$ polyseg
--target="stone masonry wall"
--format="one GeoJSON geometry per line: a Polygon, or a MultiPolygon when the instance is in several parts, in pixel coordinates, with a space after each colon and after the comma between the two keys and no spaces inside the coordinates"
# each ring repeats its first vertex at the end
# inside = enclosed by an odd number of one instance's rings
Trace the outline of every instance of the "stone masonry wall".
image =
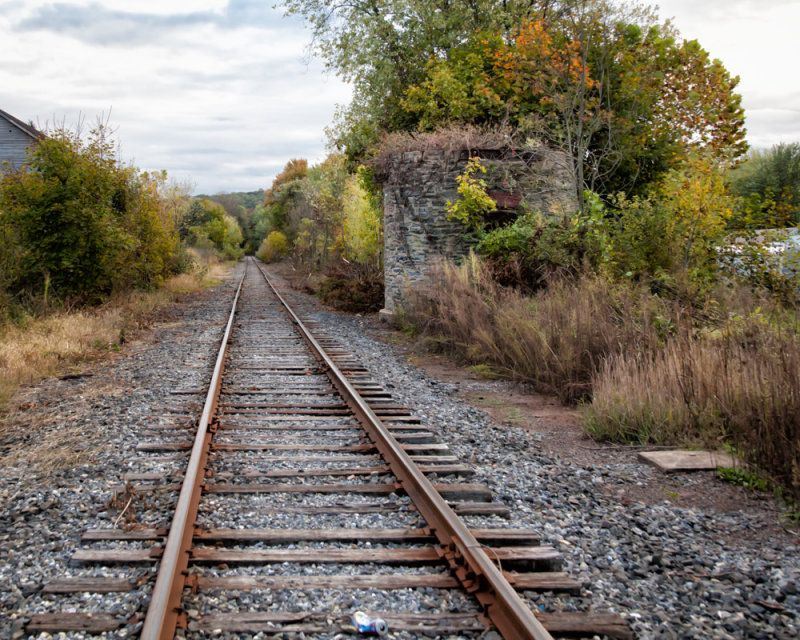
{"type": "Polygon", "coordinates": [[[528,208],[541,210],[544,214],[561,215],[576,211],[576,201],[564,156],[557,151],[541,149],[533,152],[515,153],[509,150],[415,151],[393,155],[384,174],[384,225],[385,311],[394,313],[408,287],[424,281],[431,265],[439,258],[459,259],[468,253],[469,248],[463,238],[464,228],[460,223],[446,220],[446,203],[458,199],[456,176],[462,174],[470,156],[478,155],[487,169],[488,192],[500,202],[513,206],[514,195],[528,208]]]}

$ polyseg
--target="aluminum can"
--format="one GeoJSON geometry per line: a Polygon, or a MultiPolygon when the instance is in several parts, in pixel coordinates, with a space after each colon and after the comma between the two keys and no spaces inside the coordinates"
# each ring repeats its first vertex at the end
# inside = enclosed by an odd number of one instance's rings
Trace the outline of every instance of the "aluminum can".
{"type": "Polygon", "coordinates": [[[352,621],[358,633],[369,635],[383,635],[387,633],[388,629],[387,623],[381,618],[371,618],[365,613],[357,610],[352,617],[352,621]]]}

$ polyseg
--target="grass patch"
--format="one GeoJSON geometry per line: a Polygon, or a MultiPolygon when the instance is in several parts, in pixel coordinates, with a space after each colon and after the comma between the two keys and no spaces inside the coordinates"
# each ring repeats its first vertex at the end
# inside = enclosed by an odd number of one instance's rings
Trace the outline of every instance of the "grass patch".
{"type": "Polygon", "coordinates": [[[134,334],[147,326],[157,312],[175,299],[177,294],[200,291],[220,282],[226,271],[230,269],[229,265],[215,265],[189,274],[182,274],[167,281],[162,289],[151,292],[136,292],[116,298],[97,308],[55,312],[39,316],[23,313],[18,314],[15,322],[0,326],[0,410],[5,408],[21,385],[32,384],[46,377],[72,372],[87,362],[101,358],[120,350],[122,345],[134,334]]]}
{"type": "Polygon", "coordinates": [[[594,377],[592,402],[585,410],[585,423],[588,431],[596,437],[647,444],[692,444],[715,448],[732,444],[743,459],[796,497],[800,495],[800,336],[764,320],[757,314],[750,318],[726,324],[712,332],[691,333],[687,331],[666,341],[663,347],[649,352],[627,352],[609,356],[594,377]]]}
{"type": "Polygon", "coordinates": [[[722,480],[731,484],[758,491],[767,492],[770,488],[770,484],[769,480],[745,468],[733,467],[719,467],[717,470],[717,477],[722,480]]]}

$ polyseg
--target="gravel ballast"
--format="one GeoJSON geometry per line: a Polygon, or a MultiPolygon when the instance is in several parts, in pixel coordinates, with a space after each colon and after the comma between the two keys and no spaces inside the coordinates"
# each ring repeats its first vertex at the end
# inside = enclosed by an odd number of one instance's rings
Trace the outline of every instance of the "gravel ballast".
{"type": "MultiPolygon", "coordinates": [[[[341,341],[401,403],[406,404],[461,460],[470,464],[476,472],[474,481],[488,484],[496,498],[512,508],[511,526],[540,528],[542,543],[555,546],[564,555],[566,572],[587,583],[581,597],[526,594],[534,610],[612,611],[624,615],[638,638],[800,638],[800,547],[786,535],[779,542],[764,537],[756,543],[751,535],[738,542],[720,532],[752,531],[754,517],[743,511],[720,513],[709,510],[679,508],[666,501],[651,505],[640,503],[625,504],[607,496],[609,487],[628,485],[663,473],[647,465],[629,461],[586,468],[545,452],[540,434],[507,425],[495,425],[484,410],[467,405],[456,396],[465,384],[442,383],[410,364],[398,348],[367,336],[365,328],[372,320],[318,309],[309,316],[326,328],[327,334],[341,341]]],[[[296,293],[292,298],[309,300],[296,293]]]]}
{"type": "MultiPolygon", "coordinates": [[[[790,539],[736,539],[719,531],[752,530],[751,514],[680,508],[666,502],[625,504],[609,496],[609,487],[626,486],[661,472],[630,460],[586,467],[546,452],[540,436],[520,428],[493,423],[487,413],[455,397],[464,386],[439,382],[408,363],[399,349],[372,338],[363,330],[368,320],[318,309],[310,315],[333,337],[341,341],[401,403],[406,404],[438,438],[477,473],[472,481],[487,483],[496,499],[512,508],[511,522],[485,517],[465,518],[473,526],[498,525],[539,529],[542,543],[555,546],[564,556],[564,570],[587,584],[580,597],[524,593],[534,610],[614,611],[623,615],[639,638],[800,638],[800,552],[790,539]]],[[[20,400],[26,408],[5,421],[22,427],[4,431],[0,446],[3,459],[0,475],[0,638],[21,638],[24,616],[71,606],[77,611],[117,612],[123,618],[147,604],[149,585],[121,594],[77,594],[68,598],[42,595],[38,590],[47,581],[72,575],[121,576],[121,571],[110,567],[69,567],[69,559],[86,528],[111,526],[121,509],[110,507],[111,488],[125,471],[173,472],[184,460],[180,455],[142,456],[135,451],[143,433],[158,423],[166,406],[179,411],[199,401],[195,396],[176,396],[170,392],[203,387],[212,366],[234,282],[229,282],[185,304],[149,336],[131,344],[115,359],[91,367],[92,377],[47,381],[25,391],[20,400]],[[68,469],[50,468],[46,461],[20,458],[19,451],[73,430],[83,435],[74,445],[80,463],[68,469]]],[[[300,609],[326,603],[332,608],[345,597],[360,605],[370,594],[354,591],[344,594],[306,591],[293,605],[300,609]]],[[[239,597],[237,606],[263,610],[286,607],[292,595],[256,592],[239,597]]],[[[241,496],[213,515],[213,525],[235,526],[237,510],[257,511],[259,498],[241,496]]],[[[426,601],[433,610],[442,606],[432,594],[398,592],[401,604],[376,603],[391,609],[426,601]]],[[[163,517],[164,505],[156,498],[134,505],[137,518],[149,522],[163,517]]],[[[263,515],[263,527],[308,526],[298,516],[263,515]]],[[[201,613],[225,595],[199,598],[196,607],[201,613]]],[[[398,512],[396,526],[415,526],[416,516],[398,512]]],[[[138,631],[134,624],[105,637],[132,637],[138,631]]],[[[232,468],[250,455],[238,453],[226,462],[232,468]]],[[[141,543],[124,542],[118,548],[141,548],[141,543]]],[[[127,577],[146,574],[140,569],[123,573],[127,577]]]]}

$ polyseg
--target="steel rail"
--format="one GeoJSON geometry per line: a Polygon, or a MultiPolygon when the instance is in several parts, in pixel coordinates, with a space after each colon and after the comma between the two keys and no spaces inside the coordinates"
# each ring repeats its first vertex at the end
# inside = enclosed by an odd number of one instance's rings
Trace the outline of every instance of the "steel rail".
{"type": "Polygon", "coordinates": [[[186,577],[196,517],[204,480],[203,471],[206,465],[212,433],[209,426],[217,405],[228,344],[239,298],[247,270],[245,262],[245,272],[238,285],[219,350],[205,402],[198,426],[175,512],[163,551],[156,581],[140,635],[140,640],[172,640],[182,614],[180,605],[186,577]]]}
{"type": "Polygon", "coordinates": [[[474,594],[483,607],[485,613],[506,640],[553,640],[551,635],[519,596],[501,571],[492,561],[464,523],[450,507],[340,370],[273,285],[262,268],[256,265],[267,283],[286,310],[343,398],[363,424],[373,442],[389,464],[404,490],[413,501],[442,546],[441,554],[449,563],[453,572],[467,591],[474,594]]]}

